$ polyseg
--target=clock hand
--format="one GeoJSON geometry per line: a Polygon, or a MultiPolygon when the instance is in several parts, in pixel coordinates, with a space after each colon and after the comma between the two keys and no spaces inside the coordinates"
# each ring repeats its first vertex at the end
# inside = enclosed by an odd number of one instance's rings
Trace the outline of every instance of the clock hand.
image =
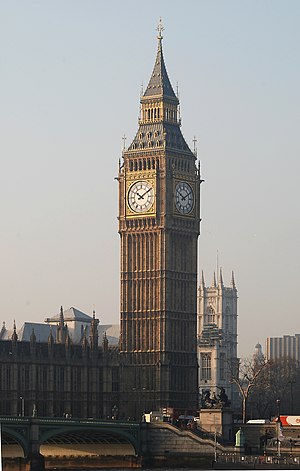
{"type": "Polygon", "coordinates": [[[152,188],[150,188],[142,195],[140,195],[137,193],[139,197],[139,199],[143,199],[146,194],[150,191],[151,191],[152,188]]]}
{"type": "Polygon", "coordinates": [[[189,196],[192,192],[191,190],[190,192],[185,195],[185,196],[181,195],[184,200],[188,197],[187,196],[189,196]]]}

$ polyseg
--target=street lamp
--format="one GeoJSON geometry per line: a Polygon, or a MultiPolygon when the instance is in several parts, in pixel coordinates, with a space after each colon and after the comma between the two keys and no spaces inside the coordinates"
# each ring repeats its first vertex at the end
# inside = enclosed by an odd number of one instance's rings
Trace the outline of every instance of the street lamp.
{"type": "Polygon", "coordinates": [[[112,409],[112,419],[115,420],[117,419],[118,412],[118,408],[117,405],[114,405],[112,409]]]}
{"type": "Polygon", "coordinates": [[[279,397],[276,401],[277,407],[277,422],[276,426],[277,430],[277,451],[278,459],[280,456],[280,442],[281,428],[280,411],[280,400],[279,397]]]}
{"type": "Polygon", "coordinates": [[[23,396],[20,396],[21,406],[21,416],[24,417],[25,415],[25,401],[23,396]]]}

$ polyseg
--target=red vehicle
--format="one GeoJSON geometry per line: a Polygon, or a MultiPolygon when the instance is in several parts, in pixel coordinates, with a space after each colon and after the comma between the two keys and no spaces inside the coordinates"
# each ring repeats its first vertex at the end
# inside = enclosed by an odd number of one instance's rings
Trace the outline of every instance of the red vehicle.
{"type": "MultiPolygon", "coordinates": [[[[285,426],[300,426],[300,416],[284,415],[280,415],[280,420],[282,425],[285,426]]],[[[273,421],[273,422],[277,422],[278,421],[278,417],[276,417],[273,421]]]]}

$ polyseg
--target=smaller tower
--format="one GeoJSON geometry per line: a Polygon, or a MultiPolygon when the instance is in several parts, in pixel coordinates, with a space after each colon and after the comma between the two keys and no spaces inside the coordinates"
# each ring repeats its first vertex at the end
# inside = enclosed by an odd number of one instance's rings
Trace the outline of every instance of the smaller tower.
{"type": "Polygon", "coordinates": [[[253,363],[258,366],[262,364],[264,360],[264,355],[262,349],[262,345],[258,342],[255,346],[254,352],[253,355],[253,363]]]}
{"type": "Polygon", "coordinates": [[[211,287],[205,287],[203,272],[198,291],[198,352],[199,374],[199,385],[200,401],[208,391],[212,397],[214,395],[218,396],[220,392],[220,388],[224,388],[227,395],[230,401],[234,402],[234,391],[230,379],[230,365],[236,361],[237,357],[237,290],[235,284],[233,272],[232,273],[230,287],[224,286],[222,270],[220,268],[217,280],[214,272],[211,287]]]}
{"type": "Polygon", "coordinates": [[[48,338],[48,353],[49,357],[51,357],[53,356],[53,352],[54,340],[52,330],[52,326],[50,326],[50,332],[48,338]]]}
{"type": "Polygon", "coordinates": [[[30,338],[30,351],[32,356],[35,356],[36,354],[36,337],[35,333],[34,328],[32,328],[32,332],[30,338]]]}
{"type": "Polygon", "coordinates": [[[63,345],[66,341],[68,333],[68,328],[64,321],[64,317],[63,308],[61,305],[60,311],[60,315],[59,322],[57,326],[56,335],[56,339],[57,343],[62,343],[63,345]]]}
{"type": "Polygon", "coordinates": [[[11,337],[12,345],[12,352],[16,352],[17,349],[17,345],[18,337],[16,330],[16,324],[14,319],[13,326],[13,332],[11,337]]]}
{"type": "Polygon", "coordinates": [[[95,311],[93,311],[93,317],[91,322],[90,333],[90,345],[91,351],[95,351],[95,353],[98,349],[98,328],[99,320],[95,318],[95,311]]]}

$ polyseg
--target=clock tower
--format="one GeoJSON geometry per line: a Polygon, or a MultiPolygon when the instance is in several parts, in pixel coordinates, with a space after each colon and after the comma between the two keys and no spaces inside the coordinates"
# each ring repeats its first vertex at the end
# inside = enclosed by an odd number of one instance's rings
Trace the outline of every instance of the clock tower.
{"type": "Polygon", "coordinates": [[[181,132],[181,123],[179,115],[179,101],[173,90],[165,66],[162,47],[162,27],[161,22],[158,28],[158,49],[152,74],[146,90],[142,96],[138,131],[129,147],[123,151],[123,161],[119,169],[119,231],[121,242],[121,297],[120,301],[121,321],[120,353],[121,371],[120,394],[120,414],[139,418],[143,412],[167,407],[182,410],[197,409],[197,242],[200,224],[200,167],[196,165],[196,157],[187,144],[181,132]]]}

